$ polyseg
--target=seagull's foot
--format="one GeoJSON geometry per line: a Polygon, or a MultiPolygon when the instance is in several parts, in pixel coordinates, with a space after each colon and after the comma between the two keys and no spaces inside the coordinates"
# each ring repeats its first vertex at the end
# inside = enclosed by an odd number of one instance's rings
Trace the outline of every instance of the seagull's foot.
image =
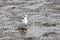
{"type": "Polygon", "coordinates": [[[22,31],[26,33],[28,31],[26,30],[28,29],[22,31]]]}
{"type": "Polygon", "coordinates": [[[23,26],[22,31],[26,33],[28,31],[26,30],[30,28],[25,27],[24,27],[23,26]]]}
{"type": "Polygon", "coordinates": [[[25,33],[28,31],[26,30],[30,28],[27,27],[22,27],[14,30],[19,30],[25,33]]]}

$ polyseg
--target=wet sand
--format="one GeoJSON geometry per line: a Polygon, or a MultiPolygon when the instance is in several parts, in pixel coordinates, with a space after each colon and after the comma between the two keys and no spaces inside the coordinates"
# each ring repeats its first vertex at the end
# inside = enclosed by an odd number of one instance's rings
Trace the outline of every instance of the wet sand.
{"type": "Polygon", "coordinates": [[[3,1],[5,0],[0,0],[0,40],[60,40],[60,0],[7,0],[3,1]],[[28,24],[29,29],[27,29],[27,32],[24,32],[20,30],[15,30],[16,26],[17,23],[18,25],[19,16],[21,16],[22,15],[28,15],[29,16],[28,21],[29,21],[28,24]]]}

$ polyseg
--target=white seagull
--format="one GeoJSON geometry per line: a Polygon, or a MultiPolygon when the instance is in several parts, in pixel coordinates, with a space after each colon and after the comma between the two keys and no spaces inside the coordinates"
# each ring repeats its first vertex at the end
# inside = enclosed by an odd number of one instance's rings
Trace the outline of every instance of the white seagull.
{"type": "Polygon", "coordinates": [[[20,16],[19,21],[16,26],[17,27],[19,27],[15,30],[23,30],[25,33],[27,31],[28,27],[27,28],[28,20],[27,18],[29,17],[26,15],[23,17],[21,17],[20,16]]]}

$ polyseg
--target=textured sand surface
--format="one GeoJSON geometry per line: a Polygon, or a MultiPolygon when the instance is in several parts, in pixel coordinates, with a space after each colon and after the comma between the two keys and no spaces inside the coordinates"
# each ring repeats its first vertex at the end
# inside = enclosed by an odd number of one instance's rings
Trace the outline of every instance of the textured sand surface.
{"type": "Polygon", "coordinates": [[[60,0],[0,0],[0,40],[60,40],[60,0]],[[19,16],[23,16],[21,15],[28,15],[29,16],[28,21],[29,21],[28,24],[29,29],[28,29],[26,33],[20,30],[15,30],[16,26],[16,24],[20,24],[18,23],[19,17],[19,16]]]}

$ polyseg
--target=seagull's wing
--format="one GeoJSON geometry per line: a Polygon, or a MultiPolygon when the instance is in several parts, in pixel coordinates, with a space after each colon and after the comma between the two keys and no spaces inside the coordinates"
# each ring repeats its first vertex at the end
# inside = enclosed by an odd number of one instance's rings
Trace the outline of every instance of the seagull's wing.
{"type": "Polygon", "coordinates": [[[22,19],[19,19],[19,22],[22,22],[22,19]]]}
{"type": "Polygon", "coordinates": [[[18,18],[19,22],[23,22],[21,21],[25,18],[20,16],[20,17],[18,18]]]}
{"type": "Polygon", "coordinates": [[[25,18],[21,18],[20,17],[19,22],[23,22],[21,21],[25,18]]]}

